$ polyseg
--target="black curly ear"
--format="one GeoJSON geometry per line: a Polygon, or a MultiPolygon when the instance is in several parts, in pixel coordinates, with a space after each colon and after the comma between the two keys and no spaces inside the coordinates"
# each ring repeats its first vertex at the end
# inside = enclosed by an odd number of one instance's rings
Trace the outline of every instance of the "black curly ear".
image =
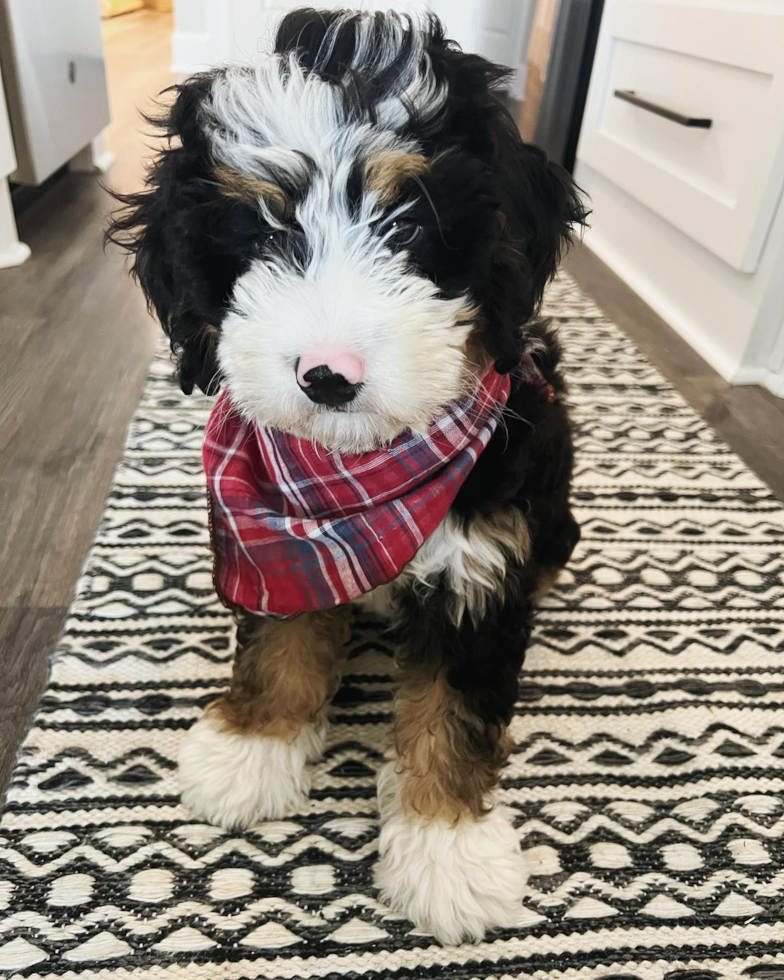
{"type": "Polygon", "coordinates": [[[495,261],[492,273],[493,291],[488,301],[495,314],[490,336],[495,339],[499,370],[508,370],[518,364],[520,345],[525,335],[521,328],[538,313],[545,288],[556,272],[563,254],[585,225],[589,212],[582,201],[581,192],[564,169],[548,159],[545,153],[537,147],[523,142],[512,117],[504,110],[497,114],[491,130],[491,165],[496,176],[496,194],[499,210],[499,235],[495,261]]]}
{"type": "Polygon", "coordinates": [[[523,142],[512,119],[508,117],[508,123],[499,127],[495,152],[501,181],[504,185],[502,195],[509,240],[525,257],[530,284],[531,315],[538,309],[545,288],[556,272],[564,251],[571,245],[575,233],[581,232],[590,213],[583,201],[581,192],[566,170],[549,159],[544,151],[537,147],[523,142]]]}
{"type": "Polygon", "coordinates": [[[500,356],[500,370],[517,363],[518,354],[514,347],[521,334],[520,329],[538,313],[545,288],[555,275],[564,252],[583,228],[590,212],[584,206],[579,190],[565,170],[548,159],[545,153],[537,147],[522,142],[515,128],[512,133],[500,131],[494,154],[498,188],[500,233],[492,277],[496,286],[495,298],[491,300],[498,313],[496,331],[499,346],[504,349],[500,356]]]}
{"type": "Polygon", "coordinates": [[[175,102],[160,118],[145,117],[166,142],[147,175],[144,191],[113,195],[124,206],[113,214],[104,239],[134,255],[132,273],[142,286],[150,308],[155,310],[177,359],[180,384],[185,393],[190,394],[195,385],[209,395],[219,388],[218,367],[215,354],[220,320],[220,302],[213,286],[214,276],[203,275],[208,257],[200,253],[200,241],[208,237],[199,234],[208,219],[209,202],[201,196],[200,189],[209,173],[210,164],[208,143],[198,125],[198,110],[210,87],[213,75],[204,73],[169,91],[177,92],[175,102]]]}
{"type": "Polygon", "coordinates": [[[524,343],[524,325],[537,314],[547,282],[554,276],[562,254],[585,223],[588,215],[580,193],[569,174],[553,162],[537,147],[524,143],[499,91],[511,72],[476,55],[463,53],[440,33],[433,36],[429,52],[435,73],[450,89],[442,139],[455,142],[487,165],[498,216],[493,259],[481,304],[485,317],[484,342],[500,371],[510,371],[518,364],[524,343]]]}

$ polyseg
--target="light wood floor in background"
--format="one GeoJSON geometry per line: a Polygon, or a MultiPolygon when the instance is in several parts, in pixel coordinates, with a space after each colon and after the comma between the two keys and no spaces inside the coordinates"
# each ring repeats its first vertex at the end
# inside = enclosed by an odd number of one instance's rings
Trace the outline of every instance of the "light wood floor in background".
{"type": "MultiPolygon", "coordinates": [[[[101,238],[110,201],[92,176],[70,175],[49,190],[21,217],[21,235],[33,249],[33,258],[21,269],[0,271],[0,450],[2,454],[0,528],[0,677],[0,793],[5,783],[17,748],[46,683],[49,660],[63,626],[73,590],[97,527],[113,472],[122,452],[126,428],[140,393],[158,331],[145,311],[141,294],[125,273],[123,258],[111,250],[104,256],[101,238]]],[[[585,248],[575,248],[566,264],[589,295],[628,333],[733,447],[784,499],[784,404],[759,388],[733,388],[721,380],[702,360],[585,248]]],[[[136,110],[168,84],[170,16],[144,10],[104,22],[113,121],[106,137],[118,160],[108,182],[125,190],[139,186],[146,150],[136,110]]]]}

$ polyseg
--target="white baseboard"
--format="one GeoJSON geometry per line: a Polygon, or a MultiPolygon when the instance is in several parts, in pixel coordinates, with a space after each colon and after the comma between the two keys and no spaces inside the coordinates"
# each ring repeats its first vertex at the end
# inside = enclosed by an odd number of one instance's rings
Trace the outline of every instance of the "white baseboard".
{"type": "Polygon", "coordinates": [[[760,368],[751,367],[740,369],[733,383],[737,385],[760,385],[778,397],[784,398],[784,372],[778,371],[772,371],[764,367],[760,368]]]}
{"type": "Polygon", "coordinates": [[[733,384],[740,385],[760,385],[764,384],[765,376],[769,373],[766,368],[758,367],[740,367],[733,378],[733,384]]]}
{"type": "Polygon", "coordinates": [[[710,341],[705,334],[665,297],[631,264],[593,230],[584,237],[584,244],[592,251],[680,335],[721,377],[733,384],[760,383],[756,381],[738,381],[740,372],[745,370],[710,341]]]}
{"type": "Polygon", "coordinates": [[[734,385],[760,385],[778,397],[784,397],[784,372],[770,370],[764,367],[739,365],[707,339],[705,334],[668,301],[665,297],[611,246],[593,231],[585,236],[584,243],[592,251],[626,283],[658,314],[723,378],[734,385]]]}
{"type": "Polygon", "coordinates": [[[107,173],[114,165],[116,161],[115,155],[107,149],[105,152],[98,155],[94,158],[94,169],[101,173],[107,173]]]}
{"type": "Polygon", "coordinates": [[[784,372],[778,372],[766,371],[766,377],[762,383],[771,393],[780,398],[784,398],[784,372]]]}

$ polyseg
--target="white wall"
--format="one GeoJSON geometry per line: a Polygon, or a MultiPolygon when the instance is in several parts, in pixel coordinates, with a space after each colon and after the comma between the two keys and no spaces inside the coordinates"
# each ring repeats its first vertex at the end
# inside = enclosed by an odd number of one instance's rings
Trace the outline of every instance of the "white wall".
{"type": "MultiPolygon", "coordinates": [[[[174,0],[175,28],[173,38],[173,71],[180,76],[224,62],[253,60],[260,54],[270,50],[276,22],[288,11],[302,5],[298,0],[174,0]]],[[[416,0],[400,0],[396,3],[383,4],[368,0],[360,0],[355,6],[367,9],[395,8],[408,11],[421,8],[422,4],[416,0]]],[[[337,6],[329,0],[307,0],[310,6],[327,8],[337,6]]],[[[460,27],[470,31],[470,22],[461,17],[455,17],[460,27]]],[[[451,0],[435,0],[442,5],[447,7],[451,0]]],[[[462,0],[457,0],[457,11],[461,14],[462,0]]]]}

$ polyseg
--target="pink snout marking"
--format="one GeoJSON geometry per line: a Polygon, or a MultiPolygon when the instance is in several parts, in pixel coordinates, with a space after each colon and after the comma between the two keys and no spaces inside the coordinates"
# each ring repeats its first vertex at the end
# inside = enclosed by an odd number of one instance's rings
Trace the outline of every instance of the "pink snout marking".
{"type": "Polygon", "coordinates": [[[297,368],[297,380],[301,387],[308,387],[310,383],[304,379],[306,374],[315,367],[326,366],[332,373],[341,375],[350,384],[358,385],[363,381],[365,374],[365,363],[363,359],[352,352],[323,347],[309,349],[301,356],[297,368]]]}

